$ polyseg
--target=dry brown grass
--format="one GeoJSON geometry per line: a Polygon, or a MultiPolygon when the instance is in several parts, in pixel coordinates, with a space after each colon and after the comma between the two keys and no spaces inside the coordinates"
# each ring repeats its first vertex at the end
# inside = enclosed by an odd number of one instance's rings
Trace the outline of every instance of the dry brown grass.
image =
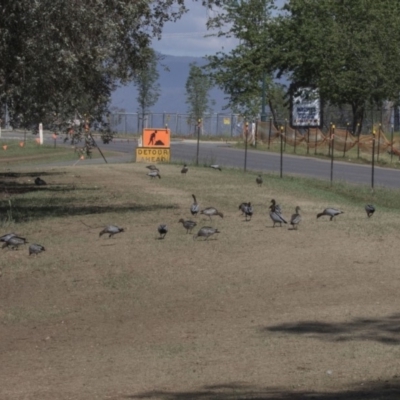
{"type": "MultiPolygon", "coordinates": [[[[398,213],[389,209],[380,210],[368,220],[362,206],[333,198],[332,202],[305,187],[266,177],[262,188],[257,187],[254,174],[191,168],[187,176],[180,176],[179,166],[161,166],[162,180],[150,180],[143,165],[129,164],[53,169],[46,179],[50,186],[44,190],[12,195],[13,215],[21,221],[3,223],[3,233],[13,229],[31,241],[43,244],[48,251],[36,257],[29,257],[26,246],[17,251],[1,250],[0,305],[0,399],[72,399],[247,399],[396,399],[399,373],[400,316],[397,307],[400,273],[398,266],[398,213]],[[179,218],[190,218],[191,193],[196,194],[202,207],[214,206],[224,212],[224,219],[214,219],[212,225],[222,232],[208,241],[194,241],[178,222],[179,218]],[[266,210],[272,196],[282,205],[287,218],[299,204],[304,218],[297,231],[273,227],[266,210]],[[314,217],[326,206],[339,206],[346,212],[334,222],[314,217]],[[127,230],[111,239],[97,236],[105,224],[118,224],[127,230]],[[245,222],[237,207],[242,201],[252,201],[256,212],[251,222],[245,222]],[[157,225],[168,224],[169,232],[164,240],[158,240],[157,225]]],[[[205,218],[198,216],[198,227],[210,224],[205,218]]],[[[26,184],[23,174],[15,178],[17,183],[26,184]]],[[[8,206],[3,194],[2,207],[8,206]]]]}

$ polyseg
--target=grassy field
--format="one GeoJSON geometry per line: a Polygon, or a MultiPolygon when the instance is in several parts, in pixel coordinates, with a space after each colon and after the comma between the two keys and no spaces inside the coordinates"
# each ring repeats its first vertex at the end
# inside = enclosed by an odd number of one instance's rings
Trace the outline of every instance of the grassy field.
{"type": "MultiPolygon", "coordinates": [[[[58,145],[58,147],[53,145],[39,145],[33,140],[22,141],[14,140],[0,140],[0,168],[11,168],[23,165],[33,165],[48,163],[78,160],[80,156],[73,146],[67,147],[58,145]]],[[[101,154],[95,149],[93,149],[92,158],[100,158],[101,154]]],[[[104,152],[106,157],[115,155],[118,153],[112,152],[104,152]]],[[[83,146],[77,144],[78,148],[83,146]]]]}
{"type": "Polygon", "coordinates": [[[221,172],[205,168],[191,168],[186,176],[181,176],[179,165],[160,165],[162,179],[150,180],[142,163],[42,169],[47,186],[37,188],[32,183],[32,169],[1,173],[0,215],[3,234],[12,231],[46,247],[46,251],[38,256],[29,256],[26,244],[17,251],[2,248],[0,262],[0,398],[15,400],[92,399],[214,399],[221,400],[244,399],[272,400],[285,399],[371,399],[394,400],[399,398],[400,315],[397,308],[400,274],[398,263],[400,191],[379,190],[372,194],[367,188],[337,183],[332,187],[317,180],[264,175],[263,187],[256,186],[255,174],[226,169],[221,172]],[[281,205],[287,219],[299,204],[303,218],[298,231],[272,227],[267,208],[272,197],[281,205]],[[197,228],[209,224],[222,232],[208,241],[193,239],[178,222],[181,217],[197,220],[197,228]],[[224,213],[224,218],[190,217],[191,194],[196,195],[202,208],[214,206],[224,213]],[[334,221],[316,217],[317,213],[330,205],[345,211],[334,221]],[[242,201],[252,201],[255,211],[252,221],[246,222],[237,208],[242,201]],[[117,224],[126,230],[110,239],[98,234],[106,224],[117,224]],[[167,223],[169,231],[164,240],[158,240],[157,225],[167,223]],[[374,203],[378,209],[369,220],[364,210],[364,203],[374,203]]]}

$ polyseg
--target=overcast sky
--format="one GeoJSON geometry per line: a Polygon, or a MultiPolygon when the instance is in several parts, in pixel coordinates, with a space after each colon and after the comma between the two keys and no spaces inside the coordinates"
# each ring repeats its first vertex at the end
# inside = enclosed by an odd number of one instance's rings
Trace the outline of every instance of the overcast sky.
{"type": "MultiPolygon", "coordinates": [[[[174,23],[172,22],[165,24],[161,41],[154,40],[153,47],[156,51],[166,55],[202,57],[214,54],[218,51],[230,52],[238,43],[237,39],[231,38],[229,39],[221,37],[204,37],[207,33],[206,24],[208,17],[208,12],[212,12],[203,7],[200,0],[195,2],[187,0],[186,5],[189,10],[181,19],[174,23]]],[[[286,0],[275,0],[276,6],[281,7],[286,0]]]]}
{"type": "Polygon", "coordinates": [[[206,22],[208,17],[206,8],[202,6],[200,2],[187,1],[186,5],[189,10],[179,21],[167,23],[164,27],[163,33],[163,37],[160,41],[156,40],[153,43],[153,48],[157,51],[165,55],[201,57],[213,54],[220,50],[228,52],[236,46],[238,40],[213,37],[203,37],[208,33],[206,27],[206,22]]]}

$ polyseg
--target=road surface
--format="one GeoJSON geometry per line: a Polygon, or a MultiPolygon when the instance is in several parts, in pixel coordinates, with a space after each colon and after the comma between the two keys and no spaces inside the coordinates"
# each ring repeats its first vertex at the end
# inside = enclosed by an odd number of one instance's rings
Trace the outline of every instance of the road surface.
{"type": "MultiPolygon", "coordinates": [[[[244,150],[233,148],[230,144],[223,142],[200,142],[199,161],[200,165],[207,164],[218,164],[224,167],[234,167],[244,169],[244,150]]],[[[330,181],[331,171],[331,161],[308,157],[283,154],[283,175],[296,175],[326,180],[330,181]]],[[[333,180],[366,185],[371,186],[371,166],[347,163],[339,160],[334,160],[333,175],[333,180]]],[[[247,170],[265,172],[280,173],[280,154],[249,149],[247,156],[247,170]]],[[[172,160],[176,162],[196,162],[196,142],[189,140],[184,141],[171,141],[171,148],[172,160]]],[[[125,162],[131,159],[137,144],[136,140],[121,140],[117,139],[105,146],[99,139],[98,144],[101,149],[120,152],[126,156],[114,157],[108,162],[125,162]]],[[[379,167],[375,167],[374,178],[374,187],[381,186],[391,188],[400,188],[400,170],[379,167]]],[[[22,139],[18,133],[3,135],[3,139],[9,138],[22,139]]],[[[103,163],[103,159],[85,160],[85,163],[103,163]]],[[[48,134],[45,138],[45,143],[51,144],[55,141],[48,134]]],[[[56,145],[63,145],[63,137],[59,137],[56,145]]]]}

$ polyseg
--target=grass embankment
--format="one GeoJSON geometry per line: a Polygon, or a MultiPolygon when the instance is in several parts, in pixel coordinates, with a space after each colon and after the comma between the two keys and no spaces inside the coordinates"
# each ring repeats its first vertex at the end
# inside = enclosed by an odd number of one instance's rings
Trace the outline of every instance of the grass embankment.
{"type": "MultiPolygon", "coordinates": [[[[82,154],[76,151],[74,146],[69,147],[57,145],[39,145],[34,141],[2,140],[0,142],[0,168],[13,168],[17,166],[44,164],[59,162],[78,160],[81,155],[82,154]]],[[[92,158],[100,158],[101,156],[97,149],[93,149],[92,158]]],[[[106,157],[110,156],[114,156],[120,153],[103,151],[103,153],[106,157]]],[[[78,143],[77,148],[81,147],[78,143]]]]}
{"type": "Polygon", "coordinates": [[[160,165],[162,179],[150,179],[143,163],[42,170],[47,186],[36,188],[32,183],[31,169],[4,175],[0,206],[3,232],[14,231],[46,247],[46,253],[29,257],[26,245],[17,251],[2,249],[0,261],[0,351],[2,355],[0,397],[10,399],[91,399],[95,398],[214,399],[258,398],[269,399],[291,398],[302,393],[318,399],[377,398],[370,394],[382,390],[382,382],[398,390],[400,340],[397,302],[399,277],[398,260],[400,192],[378,189],[374,194],[362,187],[335,183],[333,187],[316,180],[265,175],[262,188],[255,184],[256,173],[190,167],[187,176],[181,176],[178,165],[160,165]],[[304,218],[297,232],[284,228],[273,228],[267,210],[271,198],[275,198],[288,218],[297,204],[304,218]],[[193,218],[200,226],[211,225],[222,232],[208,241],[192,239],[178,222],[179,218],[193,218]],[[209,219],[190,216],[191,194],[196,195],[202,208],[214,206],[224,213],[224,218],[209,219]],[[315,216],[326,206],[340,207],[344,212],[334,223],[315,216]],[[105,224],[116,224],[126,229],[112,240],[98,235],[105,224]],[[242,201],[251,201],[255,210],[252,220],[246,223],[237,208],[242,201]],[[372,202],[378,207],[375,215],[367,220],[363,204],[372,202]],[[158,240],[157,225],[167,223],[169,231],[164,240],[158,240]]]}

